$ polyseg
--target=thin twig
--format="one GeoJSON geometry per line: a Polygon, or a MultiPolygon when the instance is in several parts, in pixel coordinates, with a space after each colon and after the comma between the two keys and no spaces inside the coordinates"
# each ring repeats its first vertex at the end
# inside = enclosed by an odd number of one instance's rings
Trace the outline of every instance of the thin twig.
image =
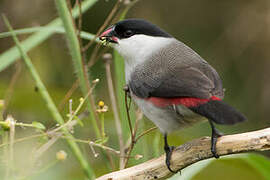
{"type": "Polygon", "coordinates": [[[95,158],[99,156],[99,153],[97,153],[92,145],[93,142],[91,142],[93,141],[89,142],[89,145],[92,152],[95,158]]]}
{"type": "Polygon", "coordinates": [[[137,137],[136,136],[135,142],[136,142],[142,137],[152,131],[156,130],[157,128],[158,127],[153,127],[149,129],[148,129],[143,132],[137,137]]]}
{"type": "Polygon", "coordinates": [[[62,100],[60,104],[58,106],[59,111],[62,111],[64,107],[64,106],[66,103],[70,98],[75,91],[79,86],[79,79],[77,79],[73,84],[72,86],[68,91],[65,96],[62,100]]]}
{"type": "Polygon", "coordinates": [[[129,111],[130,109],[128,108],[130,108],[128,104],[128,95],[127,93],[129,92],[125,91],[125,103],[127,115],[129,127],[131,135],[130,134],[131,139],[130,146],[129,146],[126,154],[127,156],[124,160],[124,167],[126,167],[130,156],[132,151],[135,144],[135,135],[133,130],[130,116],[129,111]]]}
{"type": "Polygon", "coordinates": [[[120,169],[123,169],[124,167],[123,158],[125,154],[124,149],[123,133],[122,130],[121,123],[118,110],[117,107],[118,107],[117,105],[115,93],[113,85],[112,75],[111,73],[111,69],[112,55],[108,53],[109,54],[104,54],[103,58],[105,61],[106,73],[108,88],[110,99],[113,111],[115,123],[116,130],[118,137],[120,152],[120,159],[119,163],[120,169]]]}
{"type": "MultiPolygon", "coordinates": [[[[143,116],[142,112],[138,109],[137,108],[136,115],[135,125],[134,127],[131,138],[129,142],[129,146],[126,154],[127,154],[125,159],[124,160],[124,164],[125,164],[124,166],[126,167],[128,163],[128,161],[131,155],[131,153],[137,141],[136,140],[136,136],[139,125],[139,121],[141,120],[143,116]]],[[[127,102],[126,107],[128,109],[130,109],[131,100],[130,98],[130,103],[128,104],[127,102]]],[[[129,111],[127,111],[127,112],[129,116],[129,111]]]]}
{"type": "Polygon", "coordinates": [[[132,142],[134,140],[133,137],[133,130],[130,116],[129,111],[130,110],[128,104],[128,94],[127,93],[129,92],[125,91],[125,103],[127,115],[128,122],[130,131],[130,135],[132,139],[132,142]]]}
{"type": "MultiPolygon", "coordinates": [[[[102,144],[99,144],[89,140],[85,140],[73,138],[74,141],[81,143],[87,144],[91,144],[93,146],[101,148],[104,150],[111,152],[119,156],[120,156],[120,151],[118,151],[110,147],[106,146],[102,144]]],[[[70,137],[63,136],[61,138],[67,139],[70,137]]]]}
{"type": "MultiPolygon", "coordinates": [[[[86,140],[78,139],[73,138],[73,140],[79,143],[90,144],[93,146],[100,148],[107,151],[108,152],[110,152],[120,157],[121,157],[120,155],[120,151],[114,149],[110,147],[106,146],[105,145],[96,143],[90,140],[86,140]]],[[[130,158],[137,158],[137,156],[141,156],[142,155],[138,155],[136,156],[130,156],[130,158]]],[[[64,136],[60,136],[62,137],[60,138],[69,139],[69,137],[64,136]]],[[[125,155],[124,157],[126,157],[125,155]]]]}
{"type": "MultiPolygon", "coordinates": [[[[133,132],[134,140],[134,144],[136,142],[135,139],[139,125],[140,120],[143,118],[143,114],[140,109],[137,109],[135,113],[136,117],[134,128],[133,132]]],[[[130,99],[130,103],[129,106],[130,108],[131,101],[130,99]]]]}

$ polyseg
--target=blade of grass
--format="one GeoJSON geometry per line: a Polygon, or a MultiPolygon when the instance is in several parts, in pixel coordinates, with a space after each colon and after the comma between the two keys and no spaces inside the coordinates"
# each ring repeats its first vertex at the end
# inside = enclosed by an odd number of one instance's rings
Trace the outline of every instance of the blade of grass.
{"type": "MultiPolygon", "coordinates": [[[[41,27],[35,27],[19,29],[13,31],[15,35],[27,34],[32,33],[45,31],[54,33],[58,33],[62,34],[66,32],[65,31],[64,27],[57,26],[51,27],[43,26],[39,26],[41,27]]],[[[95,35],[87,32],[82,31],[81,30],[80,37],[86,40],[93,40],[95,37],[95,35]]],[[[4,38],[12,36],[11,32],[4,32],[0,33],[0,38],[4,38]]],[[[101,42],[96,37],[95,41],[99,43],[101,42]]]]}
{"type": "MultiPolygon", "coordinates": [[[[51,97],[50,96],[39,75],[31,61],[29,57],[23,49],[20,43],[15,34],[12,34],[13,39],[22,57],[36,84],[39,90],[38,92],[40,93],[43,99],[46,103],[48,109],[53,117],[57,123],[62,124],[64,124],[64,120],[58,111],[51,97]]],[[[72,140],[73,137],[66,128],[61,129],[65,135],[66,136],[71,138],[72,139],[67,139],[67,141],[76,157],[80,163],[84,171],[88,177],[88,178],[93,179],[95,178],[94,172],[85,159],[82,154],[81,151],[75,141],[72,140]]],[[[3,16],[3,18],[10,32],[13,32],[12,28],[10,24],[5,16],[3,16]]]]}
{"type": "MultiPolygon", "coordinates": [[[[79,41],[76,34],[76,30],[73,24],[72,16],[70,15],[66,0],[55,0],[56,7],[57,7],[60,18],[62,19],[68,41],[69,47],[74,65],[76,73],[78,77],[81,89],[84,96],[87,94],[88,90],[90,87],[88,79],[88,75],[85,68],[84,67],[82,59],[79,41]]],[[[94,104],[94,103],[88,98],[87,104],[90,116],[95,133],[98,138],[102,138],[101,137],[100,131],[97,124],[97,118],[95,117],[94,104]]]]}
{"type": "MultiPolygon", "coordinates": [[[[50,37],[54,32],[50,31],[42,31],[34,34],[25,40],[21,42],[22,49],[26,52],[37,46],[44,41],[50,37]]],[[[0,63],[1,61],[0,68],[0,72],[2,71],[15,61],[17,59],[20,57],[20,53],[16,47],[14,46],[0,55],[0,63]]],[[[82,13],[83,13],[94,5],[98,0],[85,0],[82,4],[82,13]]],[[[62,22],[60,18],[56,18],[56,19],[47,24],[46,27],[50,27],[61,26],[62,24],[62,22]]],[[[72,13],[74,18],[77,18],[79,15],[79,9],[77,5],[73,10],[72,13]]]]}

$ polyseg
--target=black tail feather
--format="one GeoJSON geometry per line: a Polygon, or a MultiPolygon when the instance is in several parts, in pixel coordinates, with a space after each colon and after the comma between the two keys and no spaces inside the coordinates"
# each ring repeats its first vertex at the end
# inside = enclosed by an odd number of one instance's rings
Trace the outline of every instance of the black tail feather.
{"type": "Polygon", "coordinates": [[[196,113],[201,115],[218,124],[227,124],[229,125],[244,121],[246,120],[246,117],[241,113],[234,108],[222,101],[213,100],[195,107],[190,107],[190,109],[196,113]]]}

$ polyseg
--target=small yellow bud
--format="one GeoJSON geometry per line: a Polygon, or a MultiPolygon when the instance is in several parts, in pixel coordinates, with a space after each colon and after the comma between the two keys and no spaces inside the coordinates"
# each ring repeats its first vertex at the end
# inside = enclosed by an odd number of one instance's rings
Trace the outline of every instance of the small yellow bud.
{"type": "Polygon", "coordinates": [[[102,109],[104,107],[105,103],[103,101],[99,101],[98,104],[99,108],[102,109]]]}
{"type": "Polygon", "coordinates": [[[105,105],[104,101],[99,101],[98,104],[98,109],[97,107],[96,112],[100,113],[104,113],[108,111],[108,106],[105,105]]]}
{"type": "Polygon", "coordinates": [[[57,152],[56,155],[56,159],[60,161],[64,161],[67,157],[67,153],[65,151],[61,150],[57,152]]]}
{"type": "Polygon", "coordinates": [[[81,104],[84,100],[85,99],[81,97],[79,100],[81,104]]]}

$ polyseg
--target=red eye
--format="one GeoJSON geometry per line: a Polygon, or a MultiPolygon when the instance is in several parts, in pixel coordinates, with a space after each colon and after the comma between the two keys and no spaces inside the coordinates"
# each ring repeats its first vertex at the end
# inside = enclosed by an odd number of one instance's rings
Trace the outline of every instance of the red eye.
{"type": "Polygon", "coordinates": [[[124,32],[124,35],[126,38],[132,36],[134,34],[132,30],[128,30],[124,32]]]}

